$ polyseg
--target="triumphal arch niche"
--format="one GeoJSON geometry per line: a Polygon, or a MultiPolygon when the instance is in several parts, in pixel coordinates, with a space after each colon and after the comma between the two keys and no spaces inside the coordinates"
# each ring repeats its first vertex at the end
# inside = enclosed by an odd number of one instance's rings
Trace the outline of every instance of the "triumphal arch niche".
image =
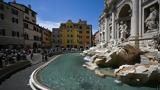
{"type": "Polygon", "coordinates": [[[119,38],[122,38],[120,39],[124,38],[125,39],[129,37],[130,36],[131,24],[131,10],[132,12],[130,5],[129,4],[125,4],[125,6],[124,4],[120,11],[118,15],[118,17],[117,22],[119,26],[117,27],[119,27],[118,30],[119,34],[119,38]]]}

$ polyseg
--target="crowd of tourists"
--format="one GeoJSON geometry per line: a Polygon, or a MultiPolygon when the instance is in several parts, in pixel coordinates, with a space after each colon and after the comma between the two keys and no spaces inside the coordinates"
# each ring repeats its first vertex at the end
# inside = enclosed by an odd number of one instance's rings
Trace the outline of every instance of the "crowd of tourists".
{"type": "Polygon", "coordinates": [[[28,56],[31,52],[32,51],[25,49],[27,50],[22,49],[18,50],[19,49],[0,49],[0,68],[2,68],[11,64],[13,64],[19,61],[23,60],[27,60],[27,54],[28,56]]]}
{"type": "Polygon", "coordinates": [[[0,68],[2,68],[9,65],[14,64],[19,61],[26,60],[28,59],[33,60],[34,54],[35,53],[40,53],[42,57],[42,62],[44,62],[48,61],[48,57],[50,57],[56,54],[58,54],[70,52],[75,52],[80,51],[76,49],[60,48],[53,48],[51,49],[0,49],[0,68]],[[27,58],[27,56],[30,56],[30,58],[27,58]]]}

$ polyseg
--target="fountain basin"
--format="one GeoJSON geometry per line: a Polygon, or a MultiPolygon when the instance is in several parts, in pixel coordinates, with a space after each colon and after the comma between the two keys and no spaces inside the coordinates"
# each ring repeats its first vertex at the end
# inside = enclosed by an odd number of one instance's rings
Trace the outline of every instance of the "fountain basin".
{"type": "Polygon", "coordinates": [[[64,54],[60,56],[55,58],[48,63],[42,66],[37,69],[32,73],[30,81],[30,85],[34,87],[34,88],[31,89],[37,90],[41,89],[42,90],[142,90],[140,89],[149,90],[156,90],[156,88],[146,87],[136,87],[130,86],[126,84],[118,84],[114,81],[117,79],[110,77],[102,78],[95,75],[94,72],[87,69],[82,66],[85,63],[82,56],[78,53],[74,53],[70,54],[70,53],[68,54],[64,54]]]}

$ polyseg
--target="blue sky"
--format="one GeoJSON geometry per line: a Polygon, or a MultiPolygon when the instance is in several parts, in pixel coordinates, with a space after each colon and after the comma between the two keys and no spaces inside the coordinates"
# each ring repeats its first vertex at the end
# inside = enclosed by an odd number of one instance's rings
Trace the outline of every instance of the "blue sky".
{"type": "MultiPolygon", "coordinates": [[[[104,6],[104,0],[16,0],[18,4],[19,3],[27,5],[29,4],[33,7],[31,8],[38,13],[38,23],[43,26],[49,28],[58,27],[60,23],[65,22],[69,19],[70,19],[75,22],[76,22],[80,19],[89,21],[88,22],[88,23],[93,25],[93,32],[94,32],[98,30],[98,19],[103,10],[104,6]]],[[[3,0],[7,2],[9,1],[13,1],[11,0],[3,0]]]]}

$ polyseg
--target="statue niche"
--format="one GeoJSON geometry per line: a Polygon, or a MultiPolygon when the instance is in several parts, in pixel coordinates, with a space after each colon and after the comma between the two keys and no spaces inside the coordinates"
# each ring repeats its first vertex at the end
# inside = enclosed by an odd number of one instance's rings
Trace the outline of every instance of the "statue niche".
{"type": "Polygon", "coordinates": [[[158,7],[155,6],[157,5],[153,5],[151,6],[145,10],[146,12],[145,16],[146,14],[145,18],[146,17],[144,22],[145,24],[145,32],[153,32],[158,30],[159,22],[159,16],[158,7]]]}

